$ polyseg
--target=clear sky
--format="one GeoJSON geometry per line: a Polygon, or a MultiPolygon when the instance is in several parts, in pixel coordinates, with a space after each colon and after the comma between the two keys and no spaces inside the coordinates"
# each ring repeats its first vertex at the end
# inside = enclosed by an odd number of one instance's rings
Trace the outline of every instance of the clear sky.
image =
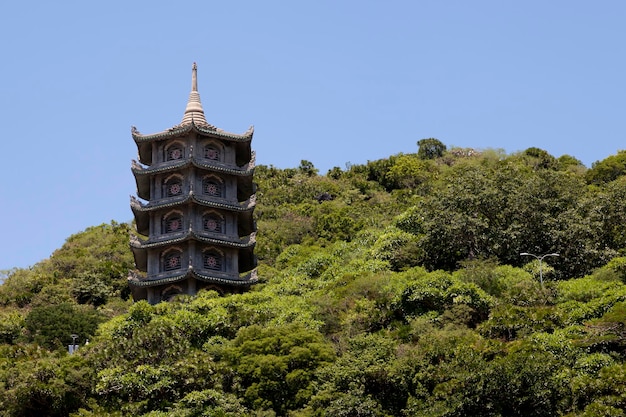
{"type": "Polygon", "coordinates": [[[436,137],[449,147],[498,148],[510,153],[537,146],[557,157],[568,153],[588,166],[623,149],[626,106],[626,1],[529,0],[523,1],[363,0],[265,1],[49,1],[37,0],[29,2],[5,1],[0,6],[0,101],[1,141],[4,157],[0,167],[2,230],[0,237],[0,269],[28,266],[48,257],[71,235],[97,224],[132,220],[128,197],[136,191],[129,163],[138,153],[129,131],[133,124],[143,133],[157,133],[181,122],[191,85],[191,63],[198,63],[198,87],[208,122],[232,133],[242,133],[251,125],[256,126],[253,147],[257,152],[257,163],[282,168],[297,167],[302,159],[310,160],[324,174],[330,167],[364,163],[396,154],[416,152],[418,139],[436,137]]]}

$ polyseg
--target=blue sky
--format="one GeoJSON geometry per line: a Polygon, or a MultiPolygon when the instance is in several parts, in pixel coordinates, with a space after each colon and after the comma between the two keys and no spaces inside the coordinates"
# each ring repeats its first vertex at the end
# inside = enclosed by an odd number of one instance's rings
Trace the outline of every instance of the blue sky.
{"type": "Polygon", "coordinates": [[[192,62],[198,62],[198,86],[207,120],[226,131],[241,133],[254,124],[257,163],[285,168],[297,166],[302,158],[311,161],[323,174],[329,169],[416,151],[418,139],[436,137],[449,147],[497,148],[511,153],[538,146],[557,157],[568,153],[588,166],[623,149],[626,106],[626,2],[620,1],[381,1],[116,1],[61,1],[3,2],[0,6],[0,117],[5,158],[0,165],[3,232],[0,236],[0,270],[28,266],[50,256],[71,235],[103,222],[132,220],[128,197],[136,191],[129,163],[138,153],[129,131],[132,124],[145,134],[165,130],[181,121],[190,89],[192,62]]]}

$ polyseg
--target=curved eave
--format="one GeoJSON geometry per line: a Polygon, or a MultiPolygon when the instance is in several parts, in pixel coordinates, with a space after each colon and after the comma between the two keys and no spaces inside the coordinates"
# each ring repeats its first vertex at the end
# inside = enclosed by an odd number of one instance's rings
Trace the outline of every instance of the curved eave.
{"type": "Polygon", "coordinates": [[[133,160],[132,163],[131,170],[135,177],[144,176],[175,171],[192,166],[192,165],[200,169],[216,172],[228,174],[241,177],[252,177],[254,173],[255,168],[253,164],[249,164],[241,168],[236,168],[199,161],[195,158],[185,159],[174,163],[160,164],[157,166],[153,166],[143,167],[133,160]]]}
{"type": "Polygon", "coordinates": [[[145,200],[149,200],[150,196],[150,177],[143,175],[138,175],[133,170],[133,173],[135,180],[137,192],[137,195],[141,198],[145,200]]]}
{"type": "Polygon", "coordinates": [[[131,135],[136,143],[155,141],[186,135],[192,131],[202,135],[229,141],[240,142],[248,142],[252,140],[254,129],[253,125],[245,132],[241,134],[230,133],[210,126],[198,126],[193,122],[189,124],[178,125],[164,131],[152,134],[143,135],[134,127],[131,128],[131,135]]]}
{"type": "Polygon", "coordinates": [[[214,208],[220,208],[233,211],[240,212],[245,212],[252,211],[256,205],[256,194],[252,194],[245,202],[235,205],[236,204],[223,203],[209,200],[198,197],[195,195],[193,195],[193,200],[197,203],[204,206],[214,208]]]}
{"type": "Polygon", "coordinates": [[[137,209],[137,208],[140,203],[131,195],[131,209],[133,213],[135,219],[136,227],[137,232],[142,235],[147,236],[149,233],[149,227],[150,217],[148,213],[144,211],[137,209]],[[136,203],[138,204],[133,204],[133,199],[136,203]]]}
{"type": "Polygon", "coordinates": [[[154,211],[156,210],[179,206],[191,202],[199,204],[206,207],[222,209],[235,212],[249,212],[253,211],[256,204],[256,194],[251,195],[249,199],[241,203],[230,203],[207,200],[198,197],[192,193],[185,196],[172,199],[167,199],[143,204],[136,198],[131,195],[131,208],[134,213],[154,211]]]}
{"type": "MultiPolygon", "coordinates": [[[[149,236],[149,227],[150,217],[149,212],[153,210],[150,210],[143,209],[140,202],[135,197],[131,196],[131,209],[133,213],[136,225],[137,234],[138,233],[144,236],[149,236]]],[[[247,211],[238,211],[238,222],[239,236],[246,236],[251,234],[256,231],[256,225],[253,218],[253,213],[252,209],[247,211]]]]}
{"type": "Polygon", "coordinates": [[[256,243],[256,236],[254,233],[238,241],[218,238],[202,235],[192,231],[189,231],[185,233],[179,233],[167,238],[154,241],[146,240],[141,240],[137,238],[131,239],[131,248],[139,250],[144,250],[166,246],[190,240],[211,244],[218,246],[223,246],[240,249],[249,249],[254,247],[256,243]]]}
{"type": "Polygon", "coordinates": [[[208,282],[225,284],[235,286],[249,286],[258,283],[257,269],[256,268],[242,276],[237,279],[230,279],[226,278],[218,277],[197,271],[192,271],[192,273],[197,280],[208,282]]]}
{"type": "Polygon", "coordinates": [[[182,281],[191,276],[198,280],[211,283],[222,284],[232,286],[249,286],[258,283],[257,268],[251,271],[245,275],[236,279],[221,277],[199,272],[192,269],[188,269],[184,271],[162,278],[149,280],[140,278],[137,274],[131,274],[128,278],[129,285],[136,287],[149,287],[169,284],[182,281]]]}
{"type": "Polygon", "coordinates": [[[147,250],[133,246],[132,241],[130,247],[134,257],[135,263],[136,268],[141,271],[147,271],[147,250]]]}
{"type": "Polygon", "coordinates": [[[254,173],[255,167],[253,163],[248,164],[240,168],[239,167],[235,168],[220,165],[216,164],[206,163],[199,161],[194,158],[191,163],[197,168],[211,171],[229,174],[242,177],[252,177],[254,173]]]}

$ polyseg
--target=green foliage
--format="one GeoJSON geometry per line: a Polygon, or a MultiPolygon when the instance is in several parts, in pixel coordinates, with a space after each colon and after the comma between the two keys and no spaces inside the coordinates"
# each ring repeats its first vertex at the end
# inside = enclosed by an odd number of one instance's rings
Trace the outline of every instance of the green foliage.
{"type": "Polygon", "coordinates": [[[297,409],[306,405],[312,394],[314,378],[316,369],[334,360],[334,351],[320,333],[297,326],[266,327],[252,326],[240,329],[235,339],[222,352],[225,361],[233,371],[225,388],[228,391],[233,390],[244,398],[247,406],[253,409],[272,410],[279,415],[286,415],[287,411],[297,409]]]}
{"type": "Polygon", "coordinates": [[[95,311],[89,307],[85,308],[67,303],[62,304],[34,307],[26,317],[24,325],[29,334],[29,338],[38,344],[50,349],[56,349],[63,348],[67,345],[71,344],[72,340],[71,335],[75,333],[78,337],[77,341],[83,342],[91,337],[95,332],[98,325],[102,320],[100,315],[95,311]]]}
{"type": "Polygon", "coordinates": [[[506,305],[502,305],[493,309],[489,318],[480,328],[481,334],[491,338],[495,338],[510,341],[520,338],[528,337],[534,333],[539,332],[551,332],[560,326],[560,318],[557,311],[553,308],[549,307],[525,307],[506,305]]]}
{"type": "Polygon", "coordinates": [[[620,302],[614,304],[609,308],[607,308],[608,311],[599,318],[595,318],[587,322],[587,334],[585,339],[579,340],[583,345],[588,346],[594,350],[606,352],[619,352],[623,359],[626,346],[626,302],[623,301],[626,297],[621,297],[620,302]]]}
{"type": "Polygon", "coordinates": [[[626,257],[620,257],[614,258],[606,265],[606,268],[615,273],[622,282],[626,283],[626,257]]]}
{"type": "Polygon", "coordinates": [[[385,178],[387,185],[386,189],[417,189],[426,184],[432,179],[435,174],[437,169],[435,164],[416,155],[399,155],[394,164],[386,173],[385,178]]]}
{"type": "Polygon", "coordinates": [[[442,156],[446,150],[446,146],[442,142],[437,139],[433,138],[429,138],[427,139],[422,139],[417,142],[418,148],[418,156],[422,159],[434,159],[442,156]]]}
{"type": "Polygon", "coordinates": [[[388,262],[392,270],[399,271],[419,265],[424,256],[419,246],[419,242],[416,236],[391,227],[390,229],[380,234],[377,240],[371,249],[371,253],[374,258],[388,262]]]}
{"type": "Polygon", "coordinates": [[[398,415],[407,397],[407,388],[401,378],[397,375],[393,365],[396,347],[396,342],[378,334],[356,336],[350,340],[346,350],[338,360],[320,371],[322,380],[325,381],[318,392],[312,400],[310,407],[319,410],[323,410],[330,415],[349,416],[357,415],[370,416],[398,415]]]}
{"type": "Polygon", "coordinates": [[[23,307],[29,304],[35,295],[41,291],[44,287],[52,281],[51,277],[45,274],[39,266],[29,269],[15,269],[10,271],[0,287],[0,304],[5,305],[15,305],[19,307],[23,307]]]}
{"type": "Polygon", "coordinates": [[[563,155],[556,159],[560,170],[571,171],[571,172],[582,175],[586,170],[583,163],[578,159],[570,155],[563,155]]]}
{"type": "Polygon", "coordinates": [[[13,355],[12,363],[8,364],[5,360],[0,359],[0,384],[3,388],[0,392],[0,414],[4,416],[66,416],[85,404],[90,391],[90,371],[86,364],[80,357],[74,356],[59,357],[33,352],[38,357],[30,357],[16,351],[11,352],[4,351],[2,356],[8,353],[13,355]]]}
{"type": "Polygon", "coordinates": [[[342,209],[326,213],[320,215],[317,219],[315,227],[315,232],[321,239],[325,239],[330,241],[337,240],[343,240],[348,241],[352,239],[352,238],[360,228],[360,224],[354,220],[350,214],[350,210],[342,209]]]}
{"type": "Polygon", "coordinates": [[[509,156],[501,150],[449,149],[435,139],[420,141],[418,154],[400,154],[320,175],[309,160],[290,170],[261,165],[256,167],[259,275],[263,281],[246,293],[221,296],[211,290],[156,306],[128,301],[127,271],[133,264],[128,244],[129,225],[114,222],[90,228],[70,237],[52,257],[29,268],[3,271],[0,289],[0,416],[47,415],[98,416],[325,416],[604,416],[623,415],[625,394],[626,308],[626,238],[626,176],[610,174],[623,152],[587,170],[575,157],[555,158],[537,147],[509,156]],[[518,255],[522,252],[561,254],[541,265],[546,279],[542,287],[538,279],[538,264],[518,255]],[[73,356],[65,353],[72,334],[79,334],[80,348],[73,356]]]}
{"type": "Polygon", "coordinates": [[[461,267],[456,273],[462,281],[474,283],[492,296],[498,296],[502,295],[504,288],[503,278],[509,271],[499,267],[496,260],[492,259],[484,260],[483,259],[465,261],[460,263],[461,267]]]}
{"type": "Polygon", "coordinates": [[[431,312],[440,314],[456,306],[463,305],[469,308],[471,312],[471,317],[466,324],[473,326],[487,318],[492,304],[492,298],[474,284],[460,281],[455,277],[446,273],[427,273],[420,269],[413,269],[405,273],[406,284],[399,298],[395,302],[395,308],[402,312],[403,317],[413,317],[431,312]]]}
{"type": "Polygon", "coordinates": [[[527,163],[535,169],[556,169],[558,166],[558,162],[554,157],[544,150],[535,147],[531,147],[524,151],[524,155],[527,159],[527,163]]]}
{"type": "Polygon", "coordinates": [[[7,311],[0,311],[0,344],[14,344],[22,334],[22,330],[24,326],[24,316],[18,311],[9,310],[7,311]]]}
{"type": "Polygon", "coordinates": [[[177,403],[173,410],[167,412],[164,416],[170,416],[180,410],[182,416],[207,416],[236,417],[250,414],[249,410],[243,405],[238,397],[232,394],[213,389],[207,389],[200,391],[194,391],[188,394],[177,403]]]}
{"type": "Polygon", "coordinates": [[[626,173],[626,150],[621,150],[615,155],[610,156],[601,161],[597,161],[592,164],[592,168],[587,171],[585,175],[588,183],[598,185],[608,183],[615,180],[626,173]]]}
{"type": "Polygon", "coordinates": [[[74,235],[67,239],[62,248],[54,252],[49,261],[49,266],[57,276],[72,279],[73,293],[79,303],[90,303],[94,305],[104,304],[110,296],[120,296],[126,299],[129,295],[129,290],[127,284],[128,271],[134,267],[132,254],[128,249],[129,224],[119,223],[113,221],[110,225],[106,224],[88,228],[84,232],[74,235]]]}
{"type": "Polygon", "coordinates": [[[301,160],[300,164],[298,168],[298,171],[310,177],[317,175],[318,171],[314,166],[312,162],[305,160],[301,160]]]}

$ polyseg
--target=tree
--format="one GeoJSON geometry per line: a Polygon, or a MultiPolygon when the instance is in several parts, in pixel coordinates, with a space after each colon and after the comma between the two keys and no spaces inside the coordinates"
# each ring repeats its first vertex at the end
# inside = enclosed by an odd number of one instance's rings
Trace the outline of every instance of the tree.
{"type": "Polygon", "coordinates": [[[555,169],[558,167],[558,163],[556,159],[546,151],[542,149],[536,147],[532,147],[525,150],[524,153],[529,165],[535,169],[555,169]]]}
{"type": "Polygon", "coordinates": [[[49,349],[61,349],[72,342],[71,334],[75,334],[79,336],[79,341],[83,342],[94,334],[98,325],[102,321],[102,317],[94,310],[88,307],[86,308],[77,307],[68,303],[57,304],[37,307],[32,309],[25,319],[25,327],[30,333],[31,340],[49,349]]]}
{"type": "Polygon", "coordinates": [[[626,174],[626,150],[620,150],[616,155],[612,155],[601,161],[597,161],[592,164],[592,168],[586,172],[586,178],[588,183],[598,185],[608,183],[626,174]]]}
{"type": "Polygon", "coordinates": [[[426,139],[422,139],[417,142],[418,148],[418,156],[422,159],[433,159],[437,158],[442,157],[446,150],[446,146],[442,142],[437,139],[433,138],[426,139]]]}
{"type": "Polygon", "coordinates": [[[306,329],[296,325],[278,327],[268,327],[252,326],[240,329],[235,339],[223,351],[223,357],[232,369],[232,382],[225,386],[226,391],[234,391],[243,397],[248,407],[255,410],[272,410],[279,415],[286,415],[288,411],[298,409],[306,405],[312,393],[316,369],[334,360],[334,351],[318,332],[306,329]]]}
{"type": "Polygon", "coordinates": [[[389,190],[394,189],[401,189],[406,188],[411,189],[415,189],[419,186],[427,183],[434,174],[436,167],[432,161],[427,161],[420,157],[416,157],[413,153],[413,155],[403,155],[399,156],[394,164],[385,175],[385,179],[388,184],[386,188],[389,190]]]}
{"type": "Polygon", "coordinates": [[[311,162],[306,160],[301,160],[300,164],[298,168],[298,171],[310,177],[313,176],[317,175],[318,171],[314,166],[315,165],[311,162]]]}
{"type": "Polygon", "coordinates": [[[3,351],[1,355],[11,359],[9,364],[0,360],[0,416],[46,416],[57,417],[67,416],[80,407],[85,405],[90,392],[92,375],[89,367],[79,355],[60,356],[30,350],[23,347],[16,348],[11,352],[3,351]]]}
{"type": "Polygon", "coordinates": [[[396,347],[396,341],[381,334],[361,334],[347,341],[347,346],[342,356],[333,363],[320,370],[321,388],[312,399],[310,407],[316,410],[324,410],[328,415],[339,416],[374,416],[401,415],[401,411],[404,407],[408,395],[406,382],[397,374],[394,366],[396,347]]]}

